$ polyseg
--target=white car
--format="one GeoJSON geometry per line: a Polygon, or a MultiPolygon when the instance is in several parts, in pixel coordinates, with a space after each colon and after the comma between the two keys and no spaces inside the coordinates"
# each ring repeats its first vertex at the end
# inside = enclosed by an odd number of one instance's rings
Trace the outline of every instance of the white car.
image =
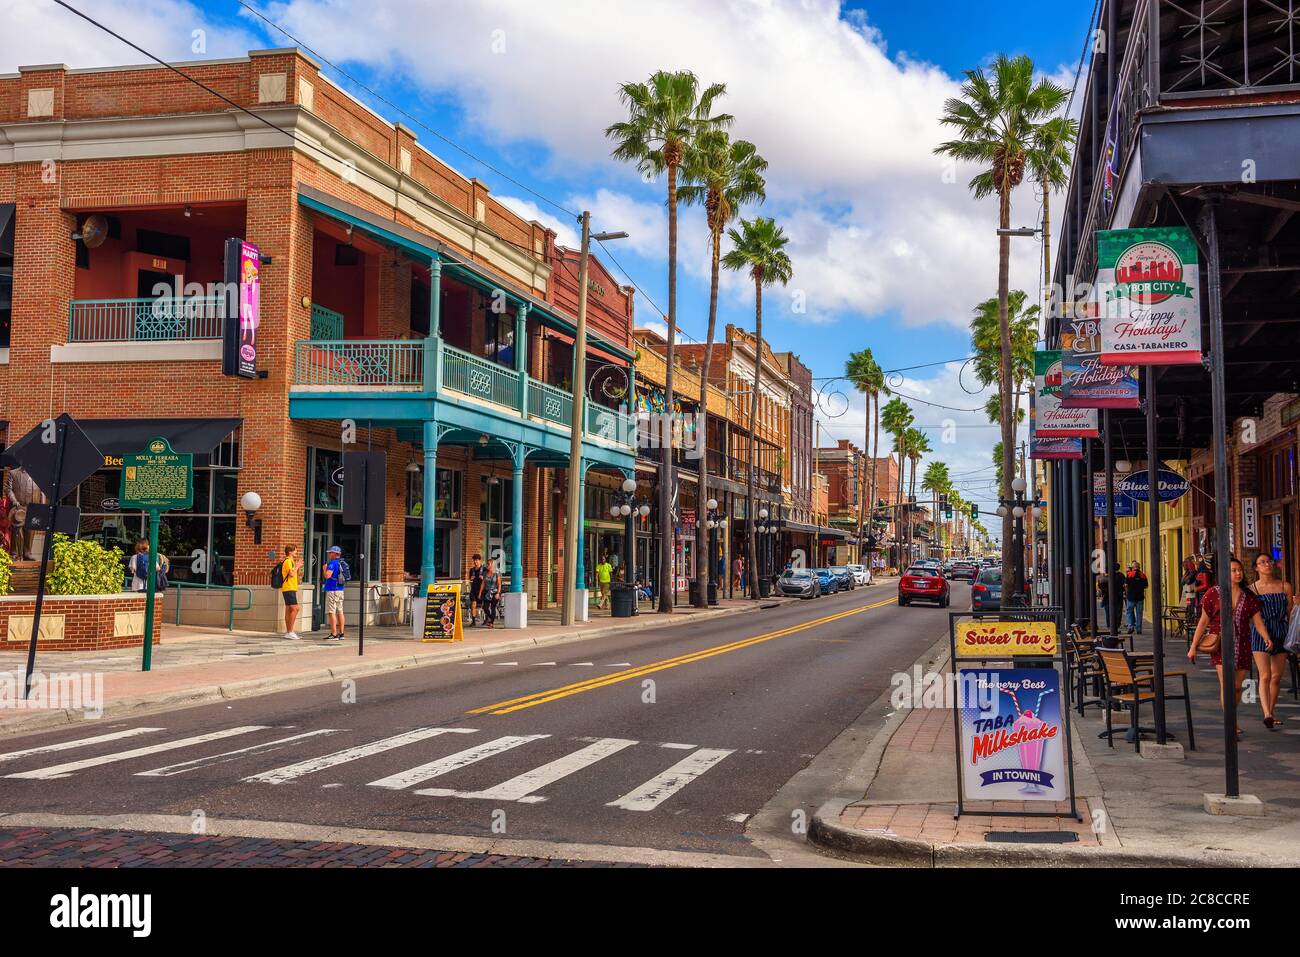
{"type": "Polygon", "coordinates": [[[846,566],[853,574],[855,585],[860,586],[865,586],[871,584],[871,575],[870,571],[865,565],[857,564],[850,564],[846,566]]]}

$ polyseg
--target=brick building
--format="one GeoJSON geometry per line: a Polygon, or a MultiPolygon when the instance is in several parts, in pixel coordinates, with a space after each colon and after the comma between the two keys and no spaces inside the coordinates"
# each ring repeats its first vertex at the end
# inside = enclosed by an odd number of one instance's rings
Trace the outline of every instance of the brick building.
{"type": "MultiPolygon", "coordinates": [[[[82,511],[81,534],[124,545],[142,532],[142,516],[120,508],[120,458],[158,434],[196,455],[195,506],[164,518],[162,548],[172,560],[173,578],[200,584],[251,586],[256,600],[241,625],[273,629],[279,600],[267,585],[272,558],[286,542],[304,546],[309,592],[327,546],[339,543],[355,569],[365,554],[371,579],[394,601],[437,578],[460,579],[470,553],[497,557],[509,582],[506,609],[511,625],[526,619],[526,608],[557,602],[564,581],[563,486],[569,455],[577,254],[556,244],[554,232],[503,207],[484,182],[458,173],[420,145],[411,130],[383,119],[322,76],[316,63],[297,50],[283,49],[179,66],[188,79],[157,65],[75,70],[59,65],[32,66],[0,79],[0,272],[12,265],[12,291],[0,285],[0,389],[10,442],[62,410],[77,416],[105,455],[105,466],[74,496],[82,511]],[[348,448],[382,450],[387,454],[386,520],[365,548],[358,528],[341,521],[340,455],[348,448]],[[257,308],[242,321],[223,294],[230,238],[255,247],[242,289],[257,291],[257,308]],[[255,348],[251,377],[223,374],[223,335],[255,348]],[[257,545],[238,504],[248,490],[259,493],[262,542],[257,545]]],[[[630,378],[633,294],[593,260],[589,285],[589,404],[583,428],[583,476],[633,474],[634,436],[614,390],[592,380],[630,378]]],[[[11,470],[5,488],[10,504],[30,491],[11,470]]],[[[586,578],[581,537],[574,571],[586,578]]]]}

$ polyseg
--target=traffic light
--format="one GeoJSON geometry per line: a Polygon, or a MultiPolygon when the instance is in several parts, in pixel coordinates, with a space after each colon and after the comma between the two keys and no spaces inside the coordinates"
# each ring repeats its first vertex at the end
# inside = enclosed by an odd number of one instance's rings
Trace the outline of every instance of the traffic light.
{"type": "Polygon", "coordinates": [[[978,506],[972,504],[971,509],[971,520],[978,520],[979,516],[979,511],[978,506]]]}

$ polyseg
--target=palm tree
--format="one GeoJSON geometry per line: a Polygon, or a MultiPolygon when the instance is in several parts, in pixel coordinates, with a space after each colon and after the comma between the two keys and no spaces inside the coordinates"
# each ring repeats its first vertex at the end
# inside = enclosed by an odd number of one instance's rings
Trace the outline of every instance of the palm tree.
{"type": "MultiPolygon", "coordinates": [[[[725,94],[725,84],[713,84],[701,93],[696,76],[688,71],[657,71],[644,83],[623,83],[619,89],[620,99],[628,110],[629,120],[612,124],[604,133],[614,142],[613,157],[634,163],[642,174],[655,177],[666,172],[668,219],[668,300],[665,393],[665,408],[670,415],[675,401],[673,382],[676,323],[677,185],[679,167],[689,149],[704,132],[729,126],[734,118],[727,114],[713,114],[714,101],[725,94]]],[[[671,512],[674,488],[671,441],[661,449],[659,485],[659,524],[662,531],[659,577],[659,613],[673,612],[673,549],[671,512]]],[[[575,389],[584,387],[582,383],[574,383],[575,389]]]]}
{"type": "Polygon", "coordinates": [[[756,515],[754,506],[755,480],[754,458],[763,353],[762,320],[762,289],[778,282],[784,286],[792,278],[793,270],[790,258],[784,249],[789,240],[773,219],[759,217],[751,221],[740,220],[740,229],[728,229],[728,237],[733,247],[722,260],[723,266],[734,271],[747,270],[755,285],[754,378],[750,404],[748,450],[746,522],[747,538],[747,565],[750,570],[751,592],[753,598],[759,598],[755,536],[756,515]]]}
{"type": "MultiPolygon", "coordinates": [[[[763,201],[765,197],[764,173],[769,163],[758,154],[755,145],[743,140],[732,141],[724,130],[711,130],[699,136],[686,155],[682,167],[682,183],[677,196],[686,205],[704,205],[710,236],[711,270],[708,327],[700,373],[699,422],[697,429],[704,442],[699,479],[698,503],[708,502],[708,384],[716,327],[721,243],[724,231],[743,204],[763,201]]],[[[697,600],[701,606],[707,603],[708,564],[717,560],[709,553],[704,522],[697,522],[697,555],[708,555],[708,562],[699,562],[697,568],[697,600]]]]}
{"type": "MultiPolygon", "coordinates": [[[[1026,394],[1034,374],[1034,354],[1039,337],[1038,326],[1041,310],[1038,305],[1024,306],[1028,296],[1020,289],[1008,293],[1007,308],[1007,321],[1010,328],[1012,351],[1011,373],[1013,421],[1011,432],[1013,444],[1016,439],[1016,426],[1024,417],[1020,404],[1021,396],[1026,394]]],[[[976,378],[985,387],[1001,382],[1001,331],[997,299],[991,298],[976,306],[970,326],[976,378]]],[[[1001,391],[990,399],[986,410],[992,423],[1001,423],[1001,391]]]]}
{"type": "MultiPolygon", "coordinates": [[[[1000,53],[992,64],[991,76],[982,69],[967,71],[960,97],[948,99],[941,122],[955,129],[957,138],[940,144],[934,150],[958,161],[976,163],[984,167],[968,184],[977,199],[997,194],[999,202],[999,248],[998,313],[1001,349],[1000,382],[1002,405],[1000,421],[1003,440],[1002,498],[1011,498],[1010,482],[1014,472],[1014,424],[1012,410],[1012,344],[1007,312],[1009,283],[1011,193],[1023,180],[1027,163],[1035,169],[1039,161],[1032,155],[1041,148],[1038,129],[1051,120],[1068,98],[1067,90],[1044,78],[1035,82],[1033,61],[1026,55],[1010,57],[1000,53]]],[[[1003,549],[1003,579],[1011,581],[1012,563],[1009,549],[1003,549]]],[[[1004,519],[1004,540],[1011,541],[1012,519],[1009,513],[1004,519]]]]}
{"type": "Polygon", "coordinates": [[[863,541],[864,505],[869,534],[873,531],[874,511],[877,499],[877,463],[879,447],[880,395],[888,392],[883,371],[875,360],[870,347],[850,354],[846,364],[846,374],[857,390],[865,395],[868,413],[867,423],[874,423],[874,445],[869,445],[864,434],[864,450],[870,448],[872,460],[869,493],[864,504],[860,502],[857,535],[859,542],[859,561],[862,561],[861,545],[863,541]],[[874,403],[874,415],[871,414],[874,403]]]}
{"type": "Polygon", "coordinates": [[[933,522],[936,529],[941,529],[938,503],[939,497],[951,494],[951,481],[949,468],[947,464],[939,461],[931,461],[928,465],[922,480],[922,490],[932,493],[933,513],[933,522]]]}
{"type": "MultiPolygon", "coordinates": [[[[915,419],[909,406],[900,398],[895,396],[885,406],[881,414],[881,423],[889,434],[894,436],[896,450],[900,453],[898,458],[899,468],[897,507],[901,509],[903,481],[903,454],[905,450],[905,433],[915,419]]],[[[896,533],[901,527],[901,510],[894,520],[896,533]]]]}
{"type": "Polygon", "coordinates": [[[1072,159],[1072,148],[1077,138],[1078,126],[1074,119],[1060,115],[1042,124],[1035,131],[1034,148],[1029,155],[1028,162],[1031,176],[1040,186],[1043,209],[1042,215],[1044,276],[1044,315],[1050,306],[1051,261],[1050,198],[1052,190],[1063,190],[1067,185],[1067,175],[1072,159]]]}
{"type": "MultiPolygon", "coordinates": [[[[908,428],[906,435],[907,447],[906,451],[907,457],[911,465],[911,475],[909,487],[909,502],[915,498],[918,466],[923,455],[931,451],[928,438],[921,430],[914,428],[908,428]]],[[[913,535],[913,513],[910,506],[907,511],[908,519],[908,541],[910,546],[913,535]]]]}

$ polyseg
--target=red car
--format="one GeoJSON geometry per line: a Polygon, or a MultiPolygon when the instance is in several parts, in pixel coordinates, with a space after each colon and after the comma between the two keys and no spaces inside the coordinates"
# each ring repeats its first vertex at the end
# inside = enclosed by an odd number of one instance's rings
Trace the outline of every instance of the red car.
{"type": "Polygon", "coordinates": [[[913,566],[900,579],[898,595],[898,605],[903,606],[908,605],[915,600],[933,601],[940,607],[948,607],[950,599],[950,587],[948,581],[943,577],[939,568],[924,566],[913,566]]]}

